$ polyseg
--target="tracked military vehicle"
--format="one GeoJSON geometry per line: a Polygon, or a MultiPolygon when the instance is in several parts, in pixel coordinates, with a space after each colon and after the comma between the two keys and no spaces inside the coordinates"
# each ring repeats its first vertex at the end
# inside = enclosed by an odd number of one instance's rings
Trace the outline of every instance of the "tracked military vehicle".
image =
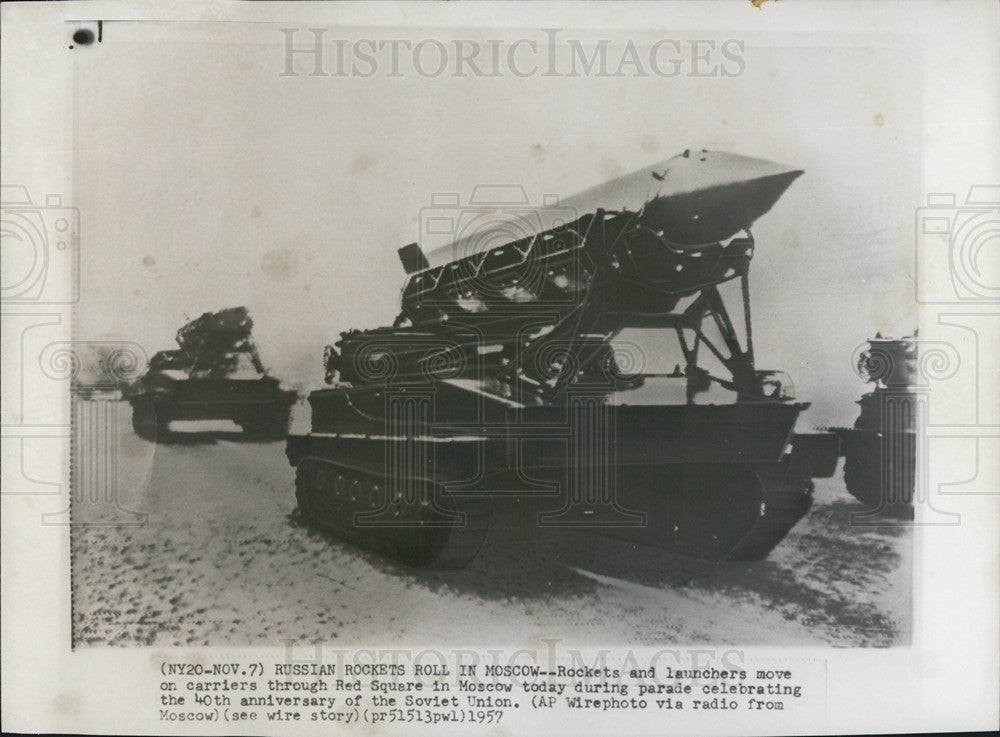
{"type": "Polygon", "coordinates": [[[146,373],[126,390],[125,396],[131,402],[133,427],[137,434],[150,440],[167,436],[170,422],[182,420],[231,420],[240,426],[245,434],[264,439],[283,438],[286,433],[291,405],[297,400],[296,391],[285,387],[265,370],[251,336],[253,323],[245,307],[237,307],[203,315],[180,328],[175,336],[180,350],[159,351],[150,359],[146,373]]]}
{"type": "Polygon", "coordinates": [[[399,252],[407,277],[394,326],[346,332],[324,355],[329,387],[310,394],[311,432],[288,437],[287,454],[296,471],[296,497],[303,519],[361,546],[416,566],[463,567],[478,553],[494,510],[508,504],[532,504],[539,529],[570,525],[709,560],[764,558],[810,508],[813,476],[832,476],[839,453],[835,434],[794,434],[796,419],[809,405],[795,400],[786,375],[756,368],[750,311],[749,270],[756,245],[749,228],[773,206],[802,171],[736,154],[691,151],[545,207],[476,205],[434,215],[454,239],[437,250],[409,244],[399,252]],[[650,371],[644,361],[670,342],[682,358],[672,370],[650,371]],[[623,331],[640,329],[655,337],[647,350],[621,342],[623,331]],[[648,391],[654,383],[673,386],[679,399],[667,401],[648,391]],[[739,320],[734,320],[722,292],[735,288],[739,320]]]}
{"type": "Polygon", "coordinates": [[[916,476],[916,459],[918,415],[925,399],[915,387],[918,354],[916,337],[886,338],[880,334],[868,341],[868,348],[860,354],[857,368],[860,375],[873,385],[873,390],[863,395],[859,401],[860,412],[852,428],[835,428],[845,457],[844,478],[847,491],[867,507],[876,511],[912,515],[916,476]]]}

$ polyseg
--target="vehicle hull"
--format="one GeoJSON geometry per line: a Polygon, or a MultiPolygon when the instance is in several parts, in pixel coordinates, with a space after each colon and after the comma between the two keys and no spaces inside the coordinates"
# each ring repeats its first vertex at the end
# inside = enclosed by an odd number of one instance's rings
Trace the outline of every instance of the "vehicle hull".
{"type": "Polygon", "coordinates": [[[176,421],[230,420],[241,426],[247,433],[275,438],[284,437],[287,430],[291,407],[298,397],[294,391],[279,389],[277,380],[191,379],[160,381],[148,378],[149,387],[132,392],[129,397],[133,412],[133,425],[137,433],[145,437],[165,437],[169,431],[169,423],[176,421]]]}
{"type": "MultiPolygon", "coordinates": [[[[577,527],[709,560],[765,557],[810,508],[812,483],[806,472],[818,464],[786,452],[797,416],[808,405],[785,402],[751,402],[722,405],[610,405],[594,397],[571,397],[561,406],[491,408],[491,422],[459,423],[448,417],[448,402],[431,393],[423,397],[427,422],[415,425],[388,420],[401,395],[411,407],[421,405],[414,392],[394,394],[383,387],[370,390],[332,389],[311,394],[313,433],[288,437],[287,454],[292,465],[327,464],[346,479],[381,479],[382,496],[371,502],[375,510],[387,510],[391,494],[417,498],[433,489],[431,504],[455,513],[469,511],[479,536],[478,544],[460,543],[465,555],[475,555],[485,531],[483,516],[508,504],[532,505],[539,534],[556,527],[577,527]],[[380,403],[388,408],[384,414],[371,414],[380,403]]],[[[310,521],[360,545],[402,560],[394,518],[362,528],[350,503],[327,501],[335,491],[307,490],[310,521]]],[[[450,555],[444,543],[446,567],[462,567],[472,558],[450,555]]],[[[811,456],[836,454],[836,447],[804,449],[811,456]]],[[[404,562],[420,565],[440,564],[432,555],[404,562]]],[[[454,523],[460,537],[462,523],[454,523]]]]}

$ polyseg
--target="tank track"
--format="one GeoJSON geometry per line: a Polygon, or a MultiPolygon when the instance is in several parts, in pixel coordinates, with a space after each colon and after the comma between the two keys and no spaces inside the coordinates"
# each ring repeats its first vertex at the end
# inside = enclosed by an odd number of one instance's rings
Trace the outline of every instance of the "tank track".
{"type": "Polygon", "coordinates": [[[491,507],[488,499],[459,498],[447,493],[441,485],[428,481],[418,484],[425,491],[410,502],[404,498],[412,495],[395,492],[390,500],[385,478],[315,457],[300,460],[296,473],[296,497],[300,513],[306,522],[359,546],[410,566],[443,569],[459,569],[465,567],[479,552],[488,531],[491,507]]]}
{"type": "Polygon", "coordinates": [[[605,535],[663,549],[679,555],[706,560],[756,560],[765,558],[801,519],[811,506],[812,483],[808,478],[784,475],[785,464],[673,464],[669,466],[623,467],[618,468],[618,498],[623,508],[645,513],[645,525],[597,528],[605,535]]]}
{"type": "Polygon", "coordinates": [[[727,556],[727,560],[763,560],[784,539],[787,534],[812,506],[813,481],[809,478],[779,475],[780,469],[758,470],[757,475],[764,488],[764,499],[761,505],[761,514],[748,533],[727,556]]]}
{"type": "Polygon", "coordinates": [[[154,441],[159,437],[165,436],[168,431],[168,423],[163,417],[162,413],[153,400],[147,397],[140,397],[131,399],[132,413],[132,426],[136,435],[146,440],[154,441]]]}
{"type": "Polygon", "coordinates": [[[890,434],[864,430],[848,430],[841,433],[845,456],[844,469],[844,478],[847,491],[867,507],[876,510],[899,510],[912,506],[915,486],[916,436],[914,432],[902,432],[890,434]]]}

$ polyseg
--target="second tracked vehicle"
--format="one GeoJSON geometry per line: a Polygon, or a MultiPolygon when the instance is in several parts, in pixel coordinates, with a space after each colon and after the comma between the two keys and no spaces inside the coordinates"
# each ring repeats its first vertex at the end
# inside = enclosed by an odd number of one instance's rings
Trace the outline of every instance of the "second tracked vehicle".
{"type": "Polygon", "coordinates": [[[151,358],[146,373],[123,392],[132,405],[134,431],[142,437],[153,440],[167,437],[171,421],[229,420],[239,425],[246,435],[264,439],[285,438],[291,405],[297,400],[296,390],[285,387],[265,370],[251,335],[253,323],[245,307],[236,307],[202,315],[181,327],[175,336],[180,350],[160,351],[151,358]]]}

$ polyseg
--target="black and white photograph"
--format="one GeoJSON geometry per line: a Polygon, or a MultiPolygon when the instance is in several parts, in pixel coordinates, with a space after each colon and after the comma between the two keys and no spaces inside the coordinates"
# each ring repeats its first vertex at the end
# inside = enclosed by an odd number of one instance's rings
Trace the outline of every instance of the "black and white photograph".
{"type": "MultiPolygon", "coordinates": [[[[703,3],[222,3],[139,10],[125,4],[67,3],[39,35],[7,33],[3,202],[4,402],[4,532],[22,526],[4,549],[5,613],[31,610],[10,597],[31,587],[25,558],[36,544],[51,551],[54,639],[47,652],[96,681],[46,696],[55,724],[109,730],[97,690],[124,688],[137,733],[300,734],[364,724],[380,735],[441,727],[530,733],[556,718],[589,734],[674,728],[701,733],[912,730],[914,714],[869,723],[831,710],[885,662],[886,676],[932,650],[937,607],[959,604],[924,587],[932,566],[959,566],[943,585],[975,590],[966,637],[996,624],[998,159],[995,102],[997,6],[918,3],[914,28],[899,27],[904,3],[852,3],[856,17],[819,1],[703,3]],[[931,30],[967,34],[981,62],[956,91],[957,69],[942,73],[931,30]],[[942,144],[941,90],[965,113],[986,106],[942,144]],[[49,121],[16,110],[33,87],[62,101],[49,121]],[[58,75],[42,83],[24,60],[38,41],[58,75]],[[43,136],[62,177],[43,177],[31,133],[43,136]],[[932,557],[929,544],[982,563],[975,565],[932,557]]],[[[945,705],[921,717],[939,728],[989,728],[996,704],[958,714],[945,705]]],[[[984,640],[971,700],[996,691],[996,630],[984,640]]],[[[4,12],[5,32],[32,20],[31,3],[4,12]]],[[[878,687],[911,699],[920,689],[901,679],[878,687]]]]}

